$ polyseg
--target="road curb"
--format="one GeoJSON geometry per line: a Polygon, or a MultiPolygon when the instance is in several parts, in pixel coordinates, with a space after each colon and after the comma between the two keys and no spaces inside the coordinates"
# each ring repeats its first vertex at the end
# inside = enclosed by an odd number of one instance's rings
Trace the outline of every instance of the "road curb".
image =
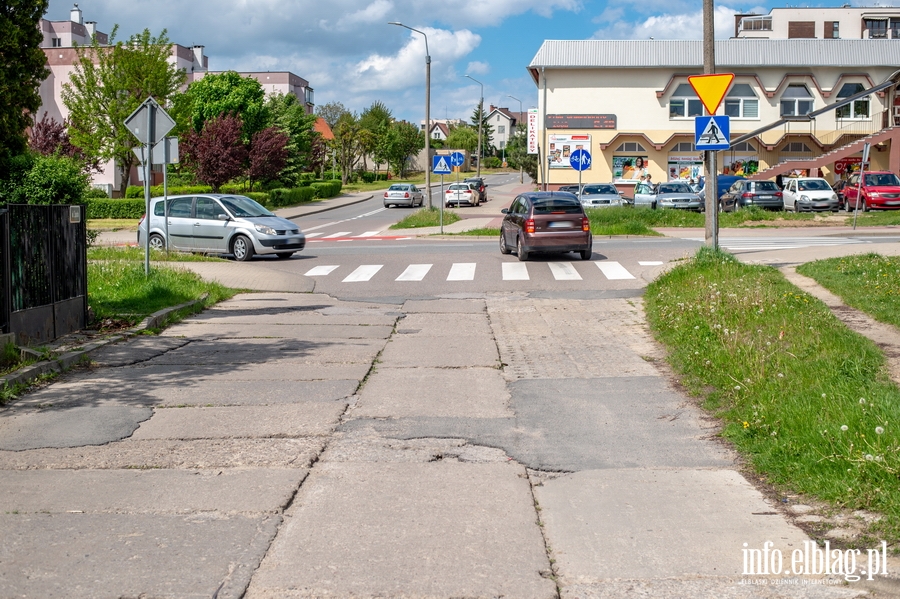
{"type": "Polygon", "coordinates": [[[173,314],[180,312],[196,313],[203,309],[208,294],[204,294],[201,298],[157,311],[147,317],[136,326],[120,333],[115,334],[107,338],[88,343],[79,349],[68,351],[55,358],[32,364],[0,378],[0,389],[6,389],[17,385],[26,384],[45,374],[63,372],[84,361],[86,357],[109,344],[113,344],[138,334],[148,329],[161,327],[165,325],[173,314]]]}
{"type": "MultiPolygon", "coordinates": [[[[291,214],[279,215],[281,218],[290,219],[321,213],[347,206],[353,205],[367,201],[373,198],[375,194],[373,194],[366,197],[357,199],[353,201],[330,206],[326,206],[296,214],[291,214]]],[[[285,211],[290,209],[288,207],[285,211]]]]}

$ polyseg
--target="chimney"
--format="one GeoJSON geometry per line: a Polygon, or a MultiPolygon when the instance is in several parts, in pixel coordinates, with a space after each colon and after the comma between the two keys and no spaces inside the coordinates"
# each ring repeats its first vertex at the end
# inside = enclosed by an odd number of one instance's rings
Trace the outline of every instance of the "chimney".
{"type": "Polygon", "coordinates": [[[96,21],[89,21],[85,22],[85,29],[86,27],[88,37],[91,38],[96,34],[96,21]]]}
{"type": "Polygon", "coordinates": [[[193,45],[192,48],[193,54],[194,70],[200,71],[205,70],[204,59],[204,50],[205,46],[201,45],[193,45]]]}
{"type": "Polygon", "coordinates": [[[79,8],[77,2],[73,8],[70,12],[70,19],[71,21],[79,24],[83,24],[83,20],[82,12],[79,8]]]}

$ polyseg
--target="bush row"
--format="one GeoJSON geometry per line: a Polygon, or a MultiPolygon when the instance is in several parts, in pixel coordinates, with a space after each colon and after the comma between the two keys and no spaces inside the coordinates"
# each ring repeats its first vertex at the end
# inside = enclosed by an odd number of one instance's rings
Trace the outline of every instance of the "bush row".
{"type": "Polygon", "coordinates": [[[300,187],[291,189],[284,188],[269,190],[268,206],[274,208],[293,205],[311,201],[316,198],[316,190],[312,187],[300,187]]]}
{"type": "MultiPolygon", "coordinates": [[[[313,196],[306,196],[311,192],[302,192],[298,197],[303,198],[297,201],[308,201],[314,198],[324,199],[337,196],[341,193],[342,185],[340,180],[332,181],[301,181],[301,187],[295,188],[291,191],[307,188],[307,186],[313,190],[313,196]]],[[[168,190],[168,195],[185,195],[211,193],[211,186],[183,186],[177,187],[171,186],[168,190]]],[[[226,193],[244,195],[258,200],[257,197],[269,195],[264,192],[245,192],[240,185],[223,185],[220,189],[220,193],[226,193]]],[[[143,186],[129,186],[126,191],[126,198],[131,199],[143,198],[144,194],[143,186]]],[[[159,197],[163,195],[163,186],[150,186],[151,197],[159,197]]],[[[279,188],[279,192],[284,192],[285,188],[279,188]]],[[[283,198],[283,193],[277,194],[283,198]]]]}
{"type": "Polygon", "coordinates": [[[145,212],[145,203],[143,199],[110,199],[88,198],[85,200],[86,208],[86,214],[88,219],[113,218],[118,219],[139,219],[145,212]]]}

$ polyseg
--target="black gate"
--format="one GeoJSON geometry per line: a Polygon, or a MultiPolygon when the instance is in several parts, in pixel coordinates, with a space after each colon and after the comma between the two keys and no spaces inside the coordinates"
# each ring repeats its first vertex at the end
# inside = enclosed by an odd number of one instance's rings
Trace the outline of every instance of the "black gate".
{"type": "Polygon", "coordinates": [[[86,225],[83,206],[55,205],[8,205],[3,235],[7,271],[2,284],[8,305],[7,331],[15,334],[18,344],[42,343],[85,327],[87,312],[86,225]]]}

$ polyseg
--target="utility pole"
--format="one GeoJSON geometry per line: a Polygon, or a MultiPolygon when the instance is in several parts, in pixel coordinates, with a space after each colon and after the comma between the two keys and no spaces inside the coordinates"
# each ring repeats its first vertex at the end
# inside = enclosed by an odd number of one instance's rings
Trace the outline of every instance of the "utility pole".
{"type": "MultiPolygon", "coordinates": [[[[706,173],[705,194],[705,208],[706,212],[705,227],[705,243],[716,251],[718,247],[718,197],[716,151],[709,149],[706,153],[705,168],[706,173]]],[[[703,60],[704,74],[715,74],[715,53],[714,0],[703,0],[703,60]]]]}

